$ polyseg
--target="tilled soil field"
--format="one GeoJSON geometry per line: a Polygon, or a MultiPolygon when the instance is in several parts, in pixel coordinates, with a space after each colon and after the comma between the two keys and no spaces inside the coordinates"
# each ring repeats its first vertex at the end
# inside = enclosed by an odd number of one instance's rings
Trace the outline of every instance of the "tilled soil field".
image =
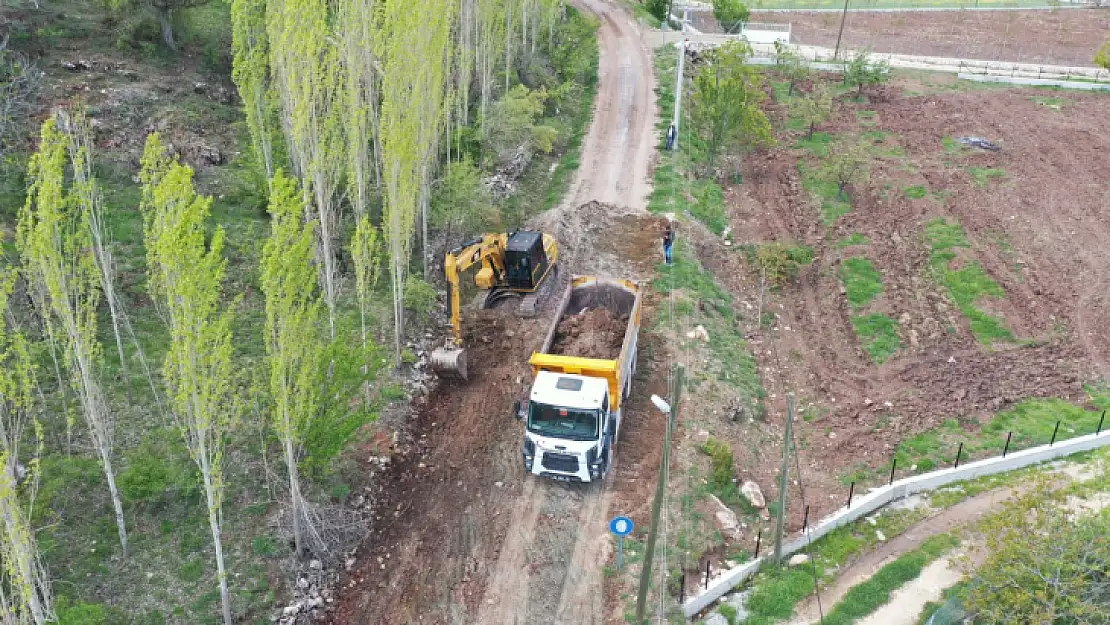
{"type": "MultiPolygon", "coordinates": [[[[816,260],[802,271],[797,282],[767,294],[762,309],[775,317],[770,327],[749,335],[767,390],[772,427],[782,422],[787,391],[797,390],[800,408],[810,416],[798,420],[801,463],[811,520],[842,506],[847,493],[842,477],[862,464],[882,472],[901,441],[955,417],[971,429],[974,422],[1028,397],[1055,397],[1085,403],[1084,384],[1107,378],[1110,335],[1100,321],[1108,318],[1108,268],[1110,145],[1103,117],[1110,98],[1098,95],[1053,93],[1051,101],[1035,90],[972,91],[905,97],[895,84],[869,105],[842,100],[837,118],[823,129],[836,136],[868,132],[885,134],[882,145],[890,155],[874,163],[869,187],[852,191],[854,210],[825,227],[796,167],[806,152],[786,147],[747,161],[746,184],[725,190],[738,244],[780,241],[812,245],[816,260]],[[957,258],[956,263],[978,262],[1006,293],[983,304],[1013,331],[1014,341],[986,348],[977,341],[964,317],[932,274],[923,224],[940,216],[963,225],[969,245],[957,258]],[[882,275],[883,291],[871,307],[899,321],[902,348],[880,367],[859,346],[839,272],[844,257],[868,257],[882,275]],[[945,147],[946,137],[984,135],[1003,147],[998,153],[945,147]],[[919,184],[930,192],[924,199],[911,199],[901,190],[919,184]],[[850,233],[867,237],[862,246],[837,245],[850,233]],[[972,174],[989,170],[1000,174],[984,183],[972,174]],[[869,109],[867,128],[860,125],[855,110],[869,109]]],[[[712,242],[698,248],[703,261],[750,307],[760,299],[760,285],[739,254],[712,242]]],[[[761,475],[777,451],[757,446],[737,449],[740,472],[761,475]]],[[[791,526],[800,529],[800,488],[792,494],[791,526]]]]}
{"type": "MultiPolygon", "coordinates": [[[[993,11],[872,13],[866,12],[849,12],[844,28],[842,45],[852,49],[869,46],[876,51],[927,56],[1067,65],[1090,66],[1095,53],[1110,28],[1110,9],[1069,9],[1054,11],[993,11]]],[[[753,21],[787,23],[792,24],[792,43],[834,47],[837,41],[841,15],[832,13],[760,13],[753,14],[753,21]]],[[[708,12],[691,13],[695,27],[704,32],[720,32],[719,26],[708,12]]]]}

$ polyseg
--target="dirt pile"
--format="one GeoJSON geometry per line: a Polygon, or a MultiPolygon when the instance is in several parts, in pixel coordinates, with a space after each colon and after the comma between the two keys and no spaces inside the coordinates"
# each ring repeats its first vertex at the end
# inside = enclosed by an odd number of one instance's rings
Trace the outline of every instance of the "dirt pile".
{"type": "Polygon", "coordinates": [[[618,315],[606,309],[587,309],[580,313],[563,319],[558,324],[551,352],[555,354],[602,359],[616,359],[619,355],[628,320],[628,315],[618,315]]]}

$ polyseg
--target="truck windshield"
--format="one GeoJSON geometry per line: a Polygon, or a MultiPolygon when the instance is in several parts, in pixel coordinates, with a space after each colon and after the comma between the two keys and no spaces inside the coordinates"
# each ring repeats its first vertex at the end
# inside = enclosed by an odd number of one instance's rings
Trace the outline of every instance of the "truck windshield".
{"type": "Polygon", "coordinates": [[[598,416],[596,411],[569,409],[531,402],[528,426],[530,431],[539,435],[575,440],[595,440],[598,435],[598,416]]]}

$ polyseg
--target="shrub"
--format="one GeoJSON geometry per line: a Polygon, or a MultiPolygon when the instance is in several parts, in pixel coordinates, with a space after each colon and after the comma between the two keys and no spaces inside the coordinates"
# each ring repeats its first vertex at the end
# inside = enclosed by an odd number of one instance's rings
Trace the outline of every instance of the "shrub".
{"type": "Polygon", "coordinates": [[[771,285],[780,286],[796,279],[801,266],[810,264],[813,260],[813,249],[807,246],[791,246],[781,243],[772,243],[760,246],[755,252],[755,261],[771,285]]]}
{"type": "Polygon", "coordinates": [[[404,305],[405,309],[423,321],[429,317],[437,305],[440,297],[432,285],[420,278],[410,274],[405,280],[404,305]]]}
{"type": "Polygon", "coordinates": [[[161,503],[172,492],[175,499],[184,494],[189,496],[199,493],[199,481],[195,466],[187,455],[183,445],[174,431],[160,430],[149,435],[139,446],[128,453],[126,467],[119,475],[119,486],[124,499],[130,503],[161,503]]]}
{"type": "Polygon", "coordinates": [[[703,451],[710,457],[711,465],[711,471],[710,482],[714,487],[722,489],[732,485],[734,475],[733,454],[729,443],[710,436],[703,447],[703,451]]]}

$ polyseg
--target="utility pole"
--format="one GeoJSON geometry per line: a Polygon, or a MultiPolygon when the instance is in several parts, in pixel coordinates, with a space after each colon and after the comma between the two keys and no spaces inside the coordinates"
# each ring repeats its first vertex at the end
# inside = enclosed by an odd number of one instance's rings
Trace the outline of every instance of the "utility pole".
{"type": "Polygon", "coordinates": [[[846,14],[848,9],[849,0],[845,0],[844,9],[843,8],[842,18],[839,29],[838,37],[836,47],[834,51],[834,55],[833,60],[836,60],[838,57],[840,45],[846,18],[846,14]]]}
{"type": "Polygon", "coordinates": [[[792,424],[794,409],[794,394],[789,392],[787,396],[788,408],[786,426],[784,435],[783,454],[779,483],[779,500],[775,539],[774,562],[778,565],[782,558],[782,543],[786,513],[790,451],[792,439],[792,424]]]}
{"type": "Polygon", "coordinates": [[[683,87],[685,51],[687,41],[683,40],[679,45],[679,57],[677,67],[674,113],[672,123],[675,130],[675,138],[672,146],[672,150],[678,150],[678,134],[682,101],[682,91],[683,87]]]}
{"type": "Polygon", "coordinates": [[[680,363],[673,366],[674,376],[674,385],[669,414],[665,414],[667,423],[657,486],[653,504],[651,525],[644,557],[637,599],[636,624],[643,625],[648,591],[651,582],[653,559],[660,520],[661,506],[666,489],[672,433],[677,417],[684,376],[684,368],[680,363]]]}

